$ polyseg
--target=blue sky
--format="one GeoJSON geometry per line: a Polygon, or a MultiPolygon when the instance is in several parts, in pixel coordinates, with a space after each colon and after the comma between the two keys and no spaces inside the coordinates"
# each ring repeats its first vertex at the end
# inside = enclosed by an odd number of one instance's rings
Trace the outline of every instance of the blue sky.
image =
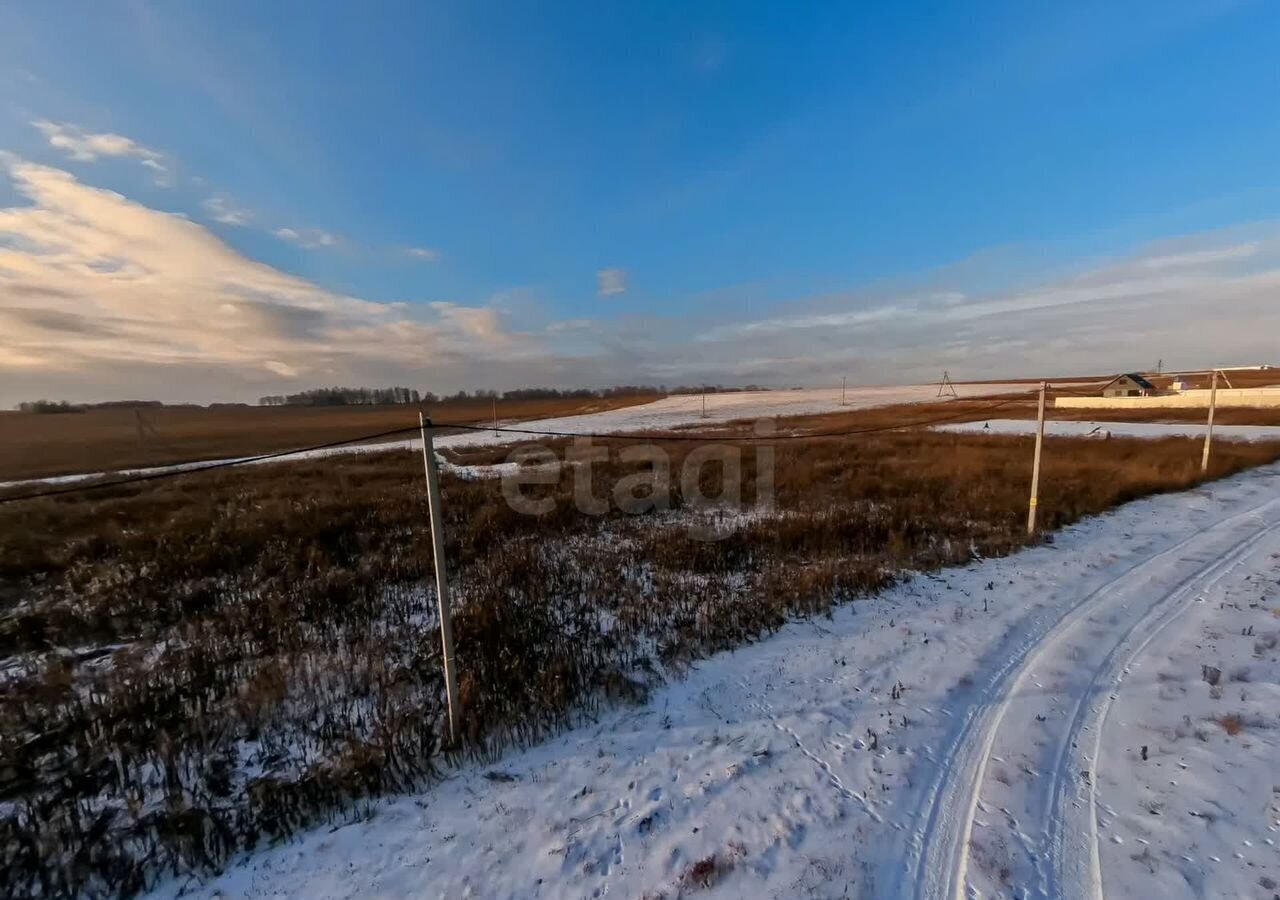
{"type": "Polygon", "coordinates": [[[1189,367],[1276,353],[1256,336],[1275,274],[1275,222],[1280,204],[1280,6],[1274,2],[795,4],[169,3],[4,4],[0,15],[0,208],[0,316],[10,320],[0,337],[1,403],[40,393],[242,398],[335,380],[392,379],[434,388],[652,381],[803,383],[924,378],[946,365],[968,376],[1039,374],[1032,336],[1051,327],[1059,366],[1108,372],[1172,358],[1189,367]],[[1182,277],[1132,289],[1133,341],[1098,340],[1098,310],[1117,296],[1112,285],[1169,268],[1182,277]],[[1191,340],[1196,310],[1229,294],[1248,315],[1191,340]],[[92,259],[83,228],[103,238],[92,259]]]}

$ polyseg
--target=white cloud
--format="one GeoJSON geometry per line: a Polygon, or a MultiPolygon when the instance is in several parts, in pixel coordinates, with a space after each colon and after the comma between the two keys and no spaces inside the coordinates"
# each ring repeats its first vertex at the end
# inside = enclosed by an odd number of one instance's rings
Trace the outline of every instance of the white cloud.
{"type": "Polygon", "coordinates": [[[275,360],[265,360],[263,364],[264,368],[273,373],[285,378],[295,378],[299,375],[299,371],[294,367],[282,362],[275,360]]]}
{"type": "Polygon", "coordinates": [[[151,209],[116,193],[85,185],[67,171],[0,156],[0,166],[28,205],[0,209],[0,402],[11,403],[42,386],[78,386],[77,397],[108,390],[137,393],[139,383],[161,397],[222,397],[282,378],[440,384],[472,383],[472,371],[501,370],[542,352],[529,336],[508,330],[497,310],[454,303],[420,305],[381,303],[339,294],[240,255],[199,224],[184,217],[151,209]]]}
{"type": "Polygon", "coordinates": [[[57,123],[46,120],[37,120],[31,124],[43,133],[50,145],[75,161],[92,162],[104,157],[137,159],[141,165],[151,170],[157,183],[164,185],[172,184],[171,174],[162,154],[124,136],[111,133],[91,133],[68,123],[57,123]]]}
{"type": "Polygon", "coordinates": [[[1280,306],[1273,299],[1280,291],[1280,231],[1260,225],[1247,237],[1238,231],[1195,235],[1155,245],[1104,264],[1002,290],[973,290],[967,281],[989,282],[992,275],[976,266],[955,284],[936,285],[927,291],[856,293],[785,305],[784,312],[758,320],[709,325],[696,335],[700,363],[712,372],[732,371],[745,378],[768,380],[786,372],[788,382],[825,377],[831,371],[876,381],[934,377],[944,366],[960,377],[1096,373],[1151,366],[1160,358],[1175,366],[1203,366],[1222,359],[1235,363],[1272,362],[1279,352],[1272,335],[1280,332],[1280,306]]]}
{"type": "Polygon", "coordinates": [[[743,338],[755,335],[766,335],[789,331],[845,329],[860,327],[915,314],[915,306],[897,304],[869,308],[770,318],[724,326],[718,326],[699,336],[699,340],[712,341],[743,338]]]}
{"type": "Polygon", "coordinates": [[[699,43],[694,49],[693,60],[695,67],[702,72],[713,73],[721,69],[725,62],[727,55],[727,48],[723,41],[718,38],[710,37],[699,43]]]}
{"type": "Polygon", "coordinates": [[[238,226],[243,226],[249,224],[253,218],[252,212],[238,205],[229,195],[219,192],[205,199],[202,203],[203,208],[213,220],[223,224],[238,226]]]}
{"type": "Polygon", "coordinates": [[[1174,267],[1183,267],[1246,259],[1256,254],[1262,246],[1255,241],[1238,245],[1204,250],[1173,253],[1169,255],[1148,257],[1141,261],[1143,267],[1151,269],[1164,269],[1174,267]]]}
{"type": "MultiPolygon", "coordinates": [[[[66,171],[0,155],[0,176],[7,173],[25,205],[0,209],[0,405],[43,395],[87,399],[130,396],[203,400],[254,397],[291,384],[406,384],[436,390],[529,384],[574,385],[628,382],[798,384],[927,380],[948,369],[958,378],[1109,372],[1144,367],[1162,357],[1171,368],[1279,361],[1275,336],[1280,330],[1280,229],[1185,236],[1077,272],[991,288],[1010,261],[950,267],[898,290],[888,286],[773,304],[754,320],[736,301],[710,313],[681,307],[671,313],[550,320],[539,314],[535,298],[520,292],[499,293],[484,304],[373,302],[335,292],[242,256],[197,222],[82,183],[66,171]]],[[[288,230],[282,239],[317,242],[313,232],[288,230]]],[[[626,287],[622,280],[602,279],[600,288],[626,287]]]]}
{"type": "Polygon", "coordinates": [[[577,318],[578,319],[563,320],[550,323],[545,328],[545,332],[553,334],[584,330],[591,328],[594,324],[592,320],[583,318],[577,318]]]}
{"type": "Polygon", "coordinates": [[[606,268],[597,271],[597,295],[603,297],[619,295],[625,292],[627,288],[626,279],[626,272],[620,268],[606,268]]]}
{"type": "Polygon", "coordinates": [[[277,238],[297,245],[307,249],[319,249],[336,247],[340,242],[340,238],[332,233],[321,229],[310,228],[306,229],[297,229],[286,227],[276,229],[273,233],[277,238]]]}
{"type": "Polygon", "coordinates": [[[405,249],[405,254],[413,258],[428,262],[435,262],[439,260],[440,256],[439,251],[432,248],[422,247],[410,247],[405,249]]]}

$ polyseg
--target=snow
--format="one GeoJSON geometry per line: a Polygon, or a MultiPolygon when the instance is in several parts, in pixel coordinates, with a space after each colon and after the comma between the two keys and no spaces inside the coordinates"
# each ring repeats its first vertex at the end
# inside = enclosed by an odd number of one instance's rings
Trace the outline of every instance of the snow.
{"type": "MultiPolygon", "coordinates": [[[[518,461],[484,465],[461,465],[453,463],[437,454],[437,461],[442,470],[466,480],[477,480],[493,478],[502,478],[516,473],[521,470],[521,465],[518,461]]],[[[558,460],[553,466],[544,465],[535,467],[539,469],[559,468],[560,464],[558,460]]]]}
{"type": "MultiPolygon", "coordinates": [[[[1064,421],[1046,420],[1046,435],[1074,437],[1104,437],[1108,436],[1153,438],[1170,437],[1204,437],[1206,426],[1202,423],[1183,423],[1064,421]]],[[[953,423],[936,426],[937,430],[960,432],[977,432],[994,434],[1035,435],[1037,424],[1036,420],[992,419],[984,421],[953,423]]],[[[1269,440],[1280,439],[1280,426],[1250,425],[1227,425],[1215,424],[1214,439],[1269,440]]]]}
{"type": "Polygon", "coordinates": [[[672,897],[695,891],[706,897],[1118,897],[1271,896],[1267,879],[1278,880],[1277,736],[1280,522],[1280,464],[1183,493],[1142,500],[1058,533],[1052,542],[1010,556],[906,579],[878,597],[839,608],[831,617],[794,622],[767,640],[704,661],[639,707],[616,710],[559,737],[486,766],[462,765],[423,793],[375,802],[369,816],[340,828],[319,828],[245,858],[208,884],[165,882],[153,895],[211,897],[672,897]],[[1223,669],[1221,697],[1200,680],[1202,664],[1223,669]],[[1244,728],[1232,737],[1213,718],[1239,714],[1244,728]]]}
{"type": "MultiPolygon", "coordinates": [[[[1171,546],[1131,563],[1088,594],[1039,639],[1011,655],[1017,665],[1013,678],[1003,680],[966,722],[964,738],[953,743],[945,764],[947,775],[928,807],[934,818],[923,839],[915,870],[915,897],[949,896],[966,883],[987,897],[1017,886],[1025,895],[1045,897],[1102,897],[1105,882],[1115,896],[1148,896],[1149,888],[1141,877],[1130,881],[1104,869],[1100,861],[1100,832],[1114,844],[1124,845],[1124,835],[1106,832],[1110,817],[1096,795],[1100,777],[1113,777],[1121,794],[1131,786],[1133,778],[1098,749],[1113,698],[1133,666],[1166,625],[1197,600],[1246,571],[1266,570],[1265,559],[1255,558],[1261,547],[1270,555],[1280,549],[1280,499],[1273,490],[1268,501],[1204,525],[1171,546]]],[[[1166,857],[1153,857],[1159,865],[1168,865],[1166,857]]],[[[1102,558],[1124,556],[1112,550],[1102,558]]]]}
{"type": "MultiPolygon", "coordinates": [[[[585,415],[545,419],[519,424],[512,427],[571,433],[617,433],[688,428],[704,424],[713,425],[754,418],[789,417],[838,412],[843,409],[861,409],[898,404],[932,402],[937,400],[937,385],[848,388],[842,407],[840,389],[808,389],[721,393],[705,395],[706,413],[704,418],[702,394],[673,396],[650,403],[585,415]]],[[[511,443],[513,435],[482,431],[442,438],[437,443],[441,446],[511,443]]],[[[1027,384],[986,384],[982,385],[957,385],[959,397],[981,397],[1029,391],[1027,384]]]]}
{"type": "MultiPolygon", "coordinates": [[[[938,385],[909,385],[905,386],[848,388],[842,405],[841,389],[806,389],[707,394],[705,418],[702,395],[677,395],[649,403],[588,414],[514,422],[499,422],[499,427],[578,434],[632,432],[681,428],[702,424],[720,424],[741,419],[808,415],[897,404],[936,401],[938,385]]],[[[24,480],[0,482],[0,490],[37,484],[64,485],[112,474],[123,477],[172,471],[185,471],[219,463],[246,461],[248,456],[124,470],[111,473],[102,471],[24,480]]],[[[421,451],[421,439],[402,439],[375,443],[353,444],[290,455],[289,460],[317,459],[340,454],[400,450],[421,451]]],[[[434,440],[438,448],[507,444],[535,439],[531,436],[483,430],[445,436],[434,440]]],[[[956,385],[959,397],[975,397],[1029,390],[1025,384],[956,385]]]]}
{"type": "Polygon", "coordinates": [[[1280,584],[1275,547],[1270,543],[1251,546],[1236,563],[1237,570],[1209,587],[1168,622],[1156,648],[1138,658],[1125,676],[1125,688],[1111,705],[1095,752],[1110,763],[1098,776],[1099,827],[1112,834],[1112,844],[1101,847],[1102,870],[1129,884],[1148,884],[1150,894],[1172,899],[1203,895],[1209,885],[1219,897],[1273,896],[1280,881],[1280,778],[1276,770],[1280,754],[1280,639],[1280,584]],[[1204,680],[1205,665],[1221,672],[1216,688],[1204,680]]]}

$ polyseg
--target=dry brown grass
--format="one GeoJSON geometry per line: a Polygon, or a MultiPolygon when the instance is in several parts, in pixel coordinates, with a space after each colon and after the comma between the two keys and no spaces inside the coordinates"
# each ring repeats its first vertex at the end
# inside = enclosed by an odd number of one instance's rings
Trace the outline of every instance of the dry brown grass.
{"type": "Polygon", "coordinates": [[[784,430],[789,433],[818,434],[840,433],[868,429],[910,426],[930,421],[961,422],[996,417],[1006,417],[1006,411],[1019,409],[1022,401],[1015,398],[996,395],[991,397],[921,403],[900,404],[862,409],[849,409],[814,415],[790,417],[783,420],[784,430]]]}
{"type": "MultiPolygon", "coordinates": [[[[1265,387],[1280,385],[1280,370],[1274,369],[1259,370],[1228,370],[1219,380],[1220,387],[1248,388],[1265,387]]],[[[1052,385],[1093,385],[1108,382],[1119,373],[1110,373],[1105,375],[1010,379],[994,379],[990,380],[957,382],[957,384],[1026,384],[1033,387],[1044,379],[1052,385]]],[[[1167,374],[1140,373],[1158,389],[1167,390],[1172,388],[1175,373],[1167,374]]],[[[1184,379],[1193,388],[1209,389],[1211,382],[1211,373],[1188,374],[1184,379]]]]}
{"type": "Polygon", "coordinates": [[[1244,729],[1244,721],[1238,714],[1231,714],[1220,717],[1216,721],[1228,736],[1235,736],[1241,733],[1244,729]]]}
{"type": "Polygon", "coordinates": [[[1024,384],[1030,387],[1037,386],[1041,380],[1046,380],[1052,384],[1077,384],[1081,383],[1090,384],[1103,383],[1115,377],[1113,373],[1104,375],[1080,375],[1039,378],[1015,378],[976,380],[956,381],[956,385],[989,385],[1024,384]]]}
{"type": "MultiPolygon", "coordinates": [[[[176,406],[144,409],[143,415],[156,431],[139,442],[137,422],[133,409],[98,409],[80,413],[40,414],[0,411],[0,481],[123,469],[257,454],[345,439],[417,424],[417,408],[409,405],[384,406],[298,407],[196,407],[176,406]]],[[[598,399],[557,398],[536,400],[498,401],[498,416],[509,421],[599,411],[654,401],[654,395],[598,399]]],[[[439,403],[429,409],[438,422],[487,423],[492,416],[491,400],[439,403]]]]}
{"type": "MultiPolygon", "coordinates": [[[[755,518],[717,542],[694,541],[683,526],[693,517],[677,487],[670,514],[584,516],[574,508],[570,480],[537,488],[556,501],[546,516],[519,516],[502,501],[498,482],[444,478],[444,510],[457,613],[455,624],[465,722],[464,748],[447,754],[441,744],[442,703],[426,505],[419,459],[407,453],[368,454],[205,473],[165,481],[0,506],[0,802],[0,880],[14,896],[135,893],[162,872],[208,872],[239,850],[343,814],[363,798],[424,783],[449,759],[484,757],[560,730],[604,703],[641,699],[652,684],[699,657],[755,639],[796,615],[812,615],[882,588],[904,569],[929,569],[1021,547],[1031,460],[1027,438],[917,432],[782,443],[776,449],[776,515],[755,518]]],[[[1199,445],[1189,439],[1086,441],[1047,441],[1041,497],[1042,523],[1051,529],[1139,496],[1198,484],[1199,445]]],[[[1213,478],[1278,458],[1277,445],[1224,444],[1211,461],[1213,478]]],[[[638,467],[615,456],[596,468],[595,496],[638,467]]],[[[755,448],[745,447],[744,499],[756,496],[755,448]]],[[[671,443],[674,471],[694,445],[671,443]]],[[[720,473],[709,467],[702,480],[714,490],[720,473]]]]}
{"type": "MultiPolygon", "coordinates": [[[[852,410],[788,419],[791,428],[808,432],[821,432],[909,423],[944,417],[953,422],[982,421],[989,419],[1036,419],[1037,405],[1035,397],[1011,398],[996,395],[988,398],[941,401],[931,403],[898,405],[859,410],[852,410]],[[997,409],[989,409],[995,403],[1001,404],[997,409]]],[[[1205,423],[1207,409],[1090,409],[1054,408],[1051,403],[1045,414],[1048,420],[1063,421],[1205,423]]],[[[1280,425],[1280,408],[1248,408],[1226,407],[1215,410],[1216,424],[1247,425],[1280,425]]]]}
{"type": "MultiPolygon", "coordinates": [[[[1053,420],[1072,421],[1128,422],[1157,422],[1205,424],[1207,416],[1207,409],[1077,409],[1066,408],[1052,410],[1048,417],[1053,420]]],[[[1280,425],[1280,408],[1258,408],[1220,407],[1215,412],[1215,423],[1219,425],[1280,425]]],[[[1005,418],[1035,418],[1035,408],[1029,405],[1020,408],[1017,415],[1001,416],[1005,418]]]]}
{"type": "MultiPolygon", "coordinates": [[[[1218,382],[1220,388],[1256,388],[1280,385],[1280,370],[1268,369],[1264,370],[1228,370],[1220,375],[1218,382]]],[[[1185,379],[1193,389],[1210,389],[1212,377],[1209,373],[1186,375],[1185,379]]],[[[1158,389],[1171,389],[1174,378],[1172,374],[1146,376],[1158,389]]]]}
{"type": "Polygon", "coordinates": [[[710,889],[722,880],[733,868],[733,861],[715,854],[696,861],[689,865],[680,876],[679,883],[682,894],[687,891],[697,891],[710,889]]]}

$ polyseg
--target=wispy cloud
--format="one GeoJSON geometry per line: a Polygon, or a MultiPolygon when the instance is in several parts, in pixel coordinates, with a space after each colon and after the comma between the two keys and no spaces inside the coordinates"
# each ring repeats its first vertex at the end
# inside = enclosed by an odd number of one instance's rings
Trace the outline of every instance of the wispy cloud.
{"type": "MultiPolygon", "coordinates": [[[[1280,227],[1263,225],[1163,242],[1066,273],[999,282],[1007,260],[965,263],[903,285],[880,285],[774,304],[753,319],[740,304],[735,317],[694,312],[554,320],[538,313],[535,299],[497,295],[484,302],[375,302],[337,292],[245,257],[194,220],[147,207],[116,193],[87,185],[66,171],[0,155],[0,178],[6,173],[24,204],[0,209],[0,404],[41,395],[84,397],[135,395],[140,384],[161,399],[213,399],[270,393],[284,383],[402,383],[440,389],[537,383],[562,385],[631,382],[838,383],[840,375],[871,383],[935,378],[944,367],[960,378],[1107,372],[1151,365],[1158,357],[1175,367],[1275,361],[1280,319],[1280,227]]],[[[626,287],[625,273],[619,273],[597,284],[607,297],[626,287]]],[[[297,230],[284,239],[327,246],[316,232],[297,230]]]]}
{"type": "Polygon", "coordinates": [[[578,318],[576,319],[562,320],[549,323],[545,328],[546,332],[551,334],[572,332],[573,331],[586,330],[592,328],[594,324],[592,320],[584,318],[578,318]]]}
{"type": "Polygon", "coordinates": [[[540,352],[533,339],[507,328],[499,310],[456,303],[414,304],[374,302],[333,292],[240,255],[201,225],[183,216],[157,211],[111,191],[88,186],[66,171],[10,157],[0,158],[0,169],[27,204],[0,209],[0,398],[10,404],[30,390],[72,385],[79,397],[148,383],[160,397],[217,397],[286,379],[379,381],[400,378],[411,383],[464,383],[486,368],[498,371],[540,352]]]}
{"type": "Polygon", "coordinates": [[[620,295],[627,290],[627,276],[625,270],[616,267],[602,269],[597,272],[597,294],[601,297],[620,295]]]}
{"type": "Polygon", "coordinates": [[[125,136],[112,133],[93,133],[68,123],[59,123],[46,120],[38,120],[32,123],[46,138],[50,146],[61,151],[71,159],[84,162],[92,162],[104,158],[129,158],[138,160],[143,166],[151,170],[157,184],[172,185],[172,176],[162,154],[125,136]]]}
{"type": "Polygon", "coordinates": [[[707,73],[713,73],[718,71],[724,66],[727,55],[727,47],[722,39],[712,36],[701,41],[693,48],[692,59],[695,69],[707,73]]]}
{"type": "Polygon", "coordinates": [[[219,192],[205,199],[202,203],[202,207],[213,220],[223,224],[238,226],[248,225],[253,219],[253,214],[247,209],[240,206],[229,195],[219,192]]]}
{"type": "MultiPolygon", "coordinates": [[[[135,160],[151,171],[157,185],[170,187],[175,183],[172,158],[121,134],[91,132],[71,123],[41,119],[31,122],[45,137],[51,147],[62,152],[67,158],[80,162],[92,162],[110,158],[135,160]]],[[[281,240],[309,250],[331,249],[341,247],[351,250],[357,248],[332,231],[316,227],[276,226],[236,200],[230,193],[214,189],[199,205],[206,217],[220,224],[240,227],[255,226],[281,240]]],[[[401,253],[410,259],[432,263],[440,259],[439,250],[423,246],[407,246],[398,251],[388,248],[379,253],[401,253]]],[[[206,180],[196,175],[186,175],[183,184],[204,191],[212,189],[206,180]]]]}
{"type": "Polygon", "coordinates": [[[1246,259],[1258,253],[1263,246],[1255,241],[1237,245],[1203,250],[1193,250],[1165,255],[1150,256],[1142,259],[1140,264],[1149,269],[1162,269],[1200,266],[1246,259]]]}
{"type": "MultiPolygon", "coordinates": [[[[883,380],[886,371],[898,378],[926,378],[945,367],[969,377],[1100,372],[1151,365],[1159,358],[1187,367],[1228,361],[1270,363],[1277,352],[1270,336],[1280,331],[1280,306],[1271,299],[1280,289],[1280,229],[1259,225],[1252,235],[1207,233],[1148,246],[1130,255],[1055,277],[1033,280],[1002,290],[978,290],[965,281],[926,290],[854,292],[788,304],[785,312],[757,320],[711,325],[696,333],[701,361],[761,377],[787,368],[797,377],[838,367],[854,376],[883,380]]],[[[987,273],[970,271],[968,279],[986,281],[987,273]]]]}
{"type": "Polygon", "coordinates": [[[331,248],[340,244],[341,240],[337,235],[325,230],[314,228],[296,229],[288,227],[282,227],[275,230],[273,234],[280,239],[307,249],[314,249],[331,248]]]}

